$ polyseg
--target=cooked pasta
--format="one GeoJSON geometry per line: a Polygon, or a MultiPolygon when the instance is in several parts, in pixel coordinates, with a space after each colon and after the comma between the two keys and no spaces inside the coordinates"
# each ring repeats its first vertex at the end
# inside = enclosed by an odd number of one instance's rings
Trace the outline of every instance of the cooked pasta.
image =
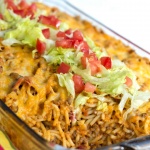
{"type": "MultiPolygon", "coordinates": [[[[77,107],[75,105],[75,100],[78,95],[76,92],[75,97],[68,91],[67,87],[61,85],[58,76],[57,69],[58,65],[48,63],[45,58],[41,57],[37,52],[33,54],[34,48],[27,45],[19,45],[7,46],[3,43],[4,37],[2,37],[0,43],[0,99],[5,102],[7,106],[11,108],[15,114],[25,122],[38,134],[47,140],[69,148],[92,149],[99,147],[116,143],[137,137],[150,134],[150,104],[149,99],[137,109],[133,109],[129,111],[132,102],[128,98],[121,112],[119,109],[120,102],[123,96],[122,94],[115,95],[107,94],[97,88],[94,92],[95,95],[104,95],[100,98],[94,97],[88,97],[85,103],[81,104],[77,107]]],[[[143,91],[150,90],[150,62],[147,58],[143,58],[137,55],[130,47],[126,46],[120,41],[117,40],[92,26],[89,22],[80,20],[78,17],[72,17],[60,11],[56,8],[46,6],[40,3],[36,3],[37,8],[40,10],[46,10],[49,15],[56,15],[62,22],[66,22],[73,29],[79,28],[84,34],[86,36],[90,37],[96,44],[98,46],[106,50],[111,57],[120,59],[123,62],[137,75],[137,81],[140,86],[140,90],[143,91]]],[[[87,96],[87,92],[83,92],[83,95],[87,96]]]]}

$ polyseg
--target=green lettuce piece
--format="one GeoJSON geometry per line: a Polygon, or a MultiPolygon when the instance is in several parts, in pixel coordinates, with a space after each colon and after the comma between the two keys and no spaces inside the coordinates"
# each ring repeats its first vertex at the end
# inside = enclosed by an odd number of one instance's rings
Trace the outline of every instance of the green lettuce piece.
{"type": "Polygon", "coordinates": [[[74,83],[72,79],[73,76],[72,73],[68,73],[66,74],[57,74],[58,80],[59,81],[59,85],[62,87],[66,87],[67,91],[71,94],[74,99],[75,95],[74,83]]]}
{"type": "Polygon", "coordinates": [[[69,30],[69,28],[68,24],[67,24],[63,22],[61,22],[59,29],[61,31],[66,31],[68,28],[69,30]]]}
{"type": "Polygon", "coordinates": [[[76,107],[74,108],[78,108],[80,105],[84,105],[89,98],[89,96],[86,96],[82,93],[80,93],[75,100],[74,106],[76,107]]]}
{"type": "Polygon", "coordinates": [[[21,17],[17,15],[11,10],[7,9],[7,7],[4,1],[5,0],[1,0],[0,3],[0,13],[3,14],[3,17],[5,21],[9,22],[9,25],[13,24],[15,21],[20,19],[21,17]]]}
{"type": "Polygon", "coordinates": [[[11,30],[5,33],[4,39],[14,38],[15,39],[22,42],[22,44],[26,44],[32,47],[35,47],[37,38],[38,38],[43,41],[45,40],[45,38],[42,33],[41,28],[35,20],[30,20],[30,18],[28,17],[26,18],[24,18],[17,22],[16,23],[15,27],[11,30]]]}
{"type": "Polygon", "coordinates": [[[95,51],[96,56],[99,58],[103,56],[108,56],[107,51],[106,53],[105,49],[103,49],[98,46],[96,46],[94,42],[91,38],[87,37],[85,38],[89,46],[94,53],[95,51]]]}
{"type": "Polygon", "coordinates": [[[150,99],[150,91],[139,91],[135,92],[135,93],[132,100],[131,101],[131,108],[136,109],[143,105],[145,103],[149,101],[150,99]]]}
{"type": "Polygon", "coordinates": [[[9,24],[5,21],[4,20],[0,20],[0,31],[7,30],[9,28],[9,24]]]}
{"type": "Polygon", "coordinates": [[[71,66],[75,65],[76,67],[80,62],[81,58],[83,54],[82,52],[76,53],[75,54],[74,49],[66,49],[59,47],[53,47],[48,51],[49,52],[42,56],[49,62],[49,64],[57,65],[62,63],[60,62],[64,62],[70,65],[71,66]]]}
{"type": "Polygon", "coordinates": [[[79,74],[83,78],[85,82],[89,82],[97,86],[99,90],[103,92],[108,94],[115,95],[122,94],[125,88],[127,88],[131,91],[129,92],[133,92],[139,88],[139,87],[136,81],[136,77],[132,71],[125,66],[119,67],[113,67],[112,69],[105,71],[101,73],[101,77],[92,76],[90,73],[89,69],[85,69],[83,70],[74,66],[73,65],[72,70],[77,74],[79,74]],[[125,79],[127,76],[131,78],[133,82],[133,84],[131,88],[129,88],[123,83],[125,83],[125,79]]]}

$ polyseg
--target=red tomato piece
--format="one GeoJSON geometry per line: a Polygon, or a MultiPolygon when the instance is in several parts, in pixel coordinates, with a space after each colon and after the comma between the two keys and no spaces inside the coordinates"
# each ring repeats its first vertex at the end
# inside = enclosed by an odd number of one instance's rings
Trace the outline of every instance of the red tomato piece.
{"type": "Polygon", "coordinates": [[[0,20],[3,20],[3,16],[4,15],[0,14],[0,20]]]}
{"type": "Polygon", "coordinates": [[[45,52],[46,48],[46,43],[41,41],[42,40],[37,39],[36,48],[38,52],[38,53],[43,54],[45,52]]]}
{"type": "Polygon", "coordinates": [[[21,0],[19,4],[18,5],[20,9],[25,9],[29,7],[28,2],[27,4],[26,0],[21,0]]]}
{"type": "Polygon", "coordinates": [[[86,41],[82,41],[80,44],[82,45],[80,45],[80,49],[84,54],[86,56],[90,55],[89,54],[89,49],[90,49],[86,41]]]}
{"type": "Polygon", "coordinates": [[[92,75],[94,75],[98,73],[99,71],[97,66],[96,63],[92,62],[94,63],[90,63],[91,76],[92,75]]]}
{"type": "Polygon", "coordinates": [[[91,92],[92,93],[96,90],[96,86],[92,85],[92,84],[88,82],[86,83],[85,84],[84,91],[87,92],[91,92]]]}
{"type": "Polygon", "coordinates": [[[73,41],[69,39],[68,40],[64,39],[59,41],[56,41],[55,46],[56,44],[56,47],[68,48],[72,48],[73,46],[73,41]]]}
{"type": "Polygon", "coordinates": [[[80,75],[74,74],[73,77],[74,84],[75,92],[78,93],[82,92],[84,89],[84,83],[82,77],[80,75]]]}
{"type": "Polygon", "coordinates": [[[127,77],[124,79],[126,80],[125,84],[129,87],[131,87],[133,83],[132,82],[131,78],[127,77]]]}
{"type": "Polygon", "coordinates": [[[13,0],[5,0],[5,1],[7,5],[8,9],[17,10],[18,9],[13,0]]]}
{"type": "Polygon", "coordinates": [[[35,13],[37,9],[37,7],[35,3],[33,3],[29,6],[28,11],[32,11],[30,12],[35,13]]]}
{"type": "Polygon", "coordinates": [[[88,42],[75,40],[74,44],[74,48],[77,49],[81,50],[84,54],[84,56],[88,56],[89,54],[89,47],[87,43],[88,42]]]}
{"type": "Polygon", "coordinates": [[[52,26],[58,28],[60,25],[60,20],[59,20],[54,16],[47,16],[41,15],[39,18],[39,22],[43,23],[43,24],[52,26]]]}
{"type": "Polygon", "coordinates": [[[49,39],[50,37],[50,32],[49,28],[45,28],[47,29],[43,29],[42,32],[45,38],[49,39]]]}
{"type": "Polygon", "coordinates": [[[4,149],[0,144],[0,150],[4,150],[4,149]]]}
{"type": "Polygon", "coordinates": [[[37,7],[35,3],[33,3],[27,8],[28,10],[26,12],[26,16],[30,16],[30,19],[33,19],[34,17],[34,15],[37,9],[37,7]]]}
{"type": "Polygon", "coordinates": [[[83,41],[83,37],[82,33],[78,30],[75,30],[73,33],[73,38],[74,40],[83,41]]]}
{"type": "Polygon", "coordinates": [[[71,67],[67,64],[63,62],[62,62],[58,68],[57,69],[57,73],[63,73],[64,74],[69,72],[70,68],[71,67]]]}
{"type": "Polygon", "coordinates": [[[25,17],[26,15],[25,11],[23,10],[22,10],[17,9],[13,11],[14,13],[21,16],[21,17],[25,17]]]}
{"type": "Polygon", "coordinates": [[[106,56],[105,57],[101,57],[100,60],[101,64],[107,69],[111,69],[112,65],[111,58],[106,56]]]}
{"type": "Polygon", "coordinates": [[[66,36],[65,32],[61,31],[60,31],[55,35],[59,38],[61,38],[65,39],[66,37],[66,36]]]}
{"type": "Polygon", "coordinates": [[[84,69],[86,68],[86,61],[88,61],[88,58],[84,56],[82,56],[81,59],[81,63],[84,69]]]}
{"type": "Polygon", "coordinates": [[[72,29],[69,29],[65,31],[65,34],[70,35],[72,33],[72,29]]]}
{"type": "Polygon", "coordinates": [[[98,60],[97,55],[96,57],[95,53],[92,53],[87,56],[82,56],[81,59],[81,63],[84,69],[85,67],[86,69],[87,60],[89,62],[91,71],[91,74],[94,75],[100,71],[100,67],[99,66],[100,62],[98,60]]]}

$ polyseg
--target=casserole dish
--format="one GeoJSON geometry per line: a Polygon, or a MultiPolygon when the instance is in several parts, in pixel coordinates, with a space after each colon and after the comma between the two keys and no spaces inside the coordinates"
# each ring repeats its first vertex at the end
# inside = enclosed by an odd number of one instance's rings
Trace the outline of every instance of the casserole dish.
{"type": "MultiPolygon", "coordinates": [[[[47,148],[54,149],[59,149],[62,147],[58,147],[60,146],[48,142],[43,139],[36,134],[29,128],[19,119],[1,102],[1,118],[0,116],[1,122],[1,129],[6,131],[10,136],[11,140],[13,141],[17,148],[22,149],[49,149],[47,148]]],[[[120,40],[134,49],[143,56],[147,56],[148,54],[147,52],[141,49],[137,46],[124,38],[120,36],[111,30],[109,28],[93,19],[82,12],[76,9],[67,2],[65,1],[45,1],[45,4],[50,4],[51,6],[55,6],[59,7],[59,9],[63,11],[68,10],[68,13],[71,13],[69,14],[74,16],[78,15],[81,16],[81,19],[85,19],[93,23],[94,26],[96,26],[101,29],[108,34],[120,40]]]]}

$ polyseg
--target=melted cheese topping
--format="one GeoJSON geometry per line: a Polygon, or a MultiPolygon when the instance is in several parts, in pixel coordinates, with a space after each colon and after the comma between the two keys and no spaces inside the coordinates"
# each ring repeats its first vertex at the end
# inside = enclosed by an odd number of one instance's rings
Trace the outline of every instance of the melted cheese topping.
{"type": "MultiPolygon", "coordinates": [[[[49,141],[53,141],[66,147],[92,149],[100,146],[107,145],[133,138],[138,136],[150,134],[150,102],[143,106],[138,110],[131,113],[127,121],[123,120],[122,115],[118,109],[118,100],[108,96],[107,98],[108,108],[106,112],[100,110],[96,110],[98,102],[98,100],[93,98],[89,99],[85,105],[80,108],[82,112],[74,113],[73,100],[65,88],[60,87],[58,83],[57,77],[53,72],[53,68],[47,64],[44,59],[38,56],[34,58],[32,56],[32,49],[26,46],[20,47],[22,46],[7,47],[1,44],[0,45],[0,98],[23,120],[34,130],[41,136],[49,141]]],[[[50,8],[37,2],[37,6],[42,10],[47,10],[47,14],[54,14],[59,17],[59,19],[69,24],[70,28],[79,28],[87,36],[93,39],[98,46],[105,48],[111,57],[116,58],[116,57],[123,61],[136,73],[138,81],[142,90],[150,90],[150,61],[135,54],[130,47],[126,46],[121,42],[106,34],[102,31],[99,31],[88,22],[86,21],[81,21],[79,17],[74,18],[62,12],[55,8],[50,8]]],[[[129,104],[127,102],[124,112],[128,109],[129,104]]]]}

